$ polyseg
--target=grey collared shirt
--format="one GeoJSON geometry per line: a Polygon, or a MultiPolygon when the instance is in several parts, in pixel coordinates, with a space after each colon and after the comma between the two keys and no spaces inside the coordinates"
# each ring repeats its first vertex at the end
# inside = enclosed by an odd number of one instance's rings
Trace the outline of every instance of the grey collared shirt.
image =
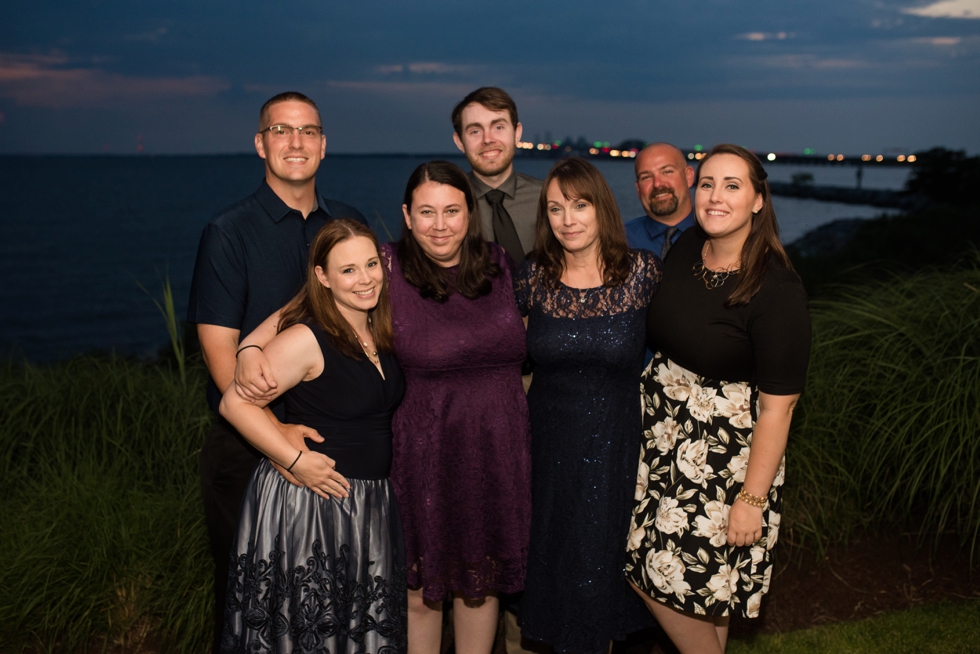
{"type": "MultiPolygon", "coordinates": [[[[504,193],[503,205],[511,217],[525,254],[533,250],[538,203],[543,181],[515,172],[497,188],[504,193]]],[[[492,224],[492,210],[485,197],[486,193],[493,189],[470,172],[469,179],[475,191],[481,218],[483,236],[487,241],[495,242],[492,224]]]]}

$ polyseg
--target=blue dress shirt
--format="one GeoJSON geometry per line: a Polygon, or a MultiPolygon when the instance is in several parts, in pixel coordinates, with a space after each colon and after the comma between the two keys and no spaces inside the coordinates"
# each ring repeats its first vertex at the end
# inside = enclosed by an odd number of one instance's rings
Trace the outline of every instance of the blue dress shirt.
{"type": "MultiPolygon", "coordinates": [[[[652,252],[660,257],[664,244],[665,232],[669,226],[644,215],[640,217],[625,223],[628,245],[634,249],[644,249],[652,252]]],[[[675,226],[679,230],[673,235],[672,243],[676,241],[682,232],[695,225],[696,220],[693,211],[675,226]]]]}

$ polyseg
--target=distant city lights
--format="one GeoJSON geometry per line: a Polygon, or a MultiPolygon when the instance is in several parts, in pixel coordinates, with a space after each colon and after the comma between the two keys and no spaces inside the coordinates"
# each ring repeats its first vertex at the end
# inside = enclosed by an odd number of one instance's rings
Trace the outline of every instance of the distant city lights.
{"type": "MultiPolygon", "coordinates": [[[[607,156],[620,159],[636,158],[644,142],[637,140],[629,140],[623,142],[621,147],[611,147],[610,141],[594,141],[587,151],[588,156],[607,156]]],[[[587,154],[578,148],[585,145],[580,138],[578,146],[571,142],[556,141],[549,143],[537,143],[529,141],[519,141],[516,145],[517,149],[536,150],[540,152],[575,153],[587,154]]],[[[881,163],[887,160],[897,163],[914,163],[917,156],[910,154],[887,155],[866,153],[859,155],[854,155],[852,161],[881,163]]],[[[705,157],[704,146],[696,143],[694,150],[686,152],[686,159],[693,161],[700,161],[705,157]]],[[[767,152],[764,159],[774,163],[778,158],[783,163],[801,155],[791,154],[778,154],[774,152],[767,152]]],[[[828,162],[843,162],[847,157],[842,153],[832,153],[825,156],[828,162]]],[[[806,156],[818,154],[813,148],[805,148],[801,153],[806,156]]],[[[763,157],[761,151],[758,156],[763,157]]]]}

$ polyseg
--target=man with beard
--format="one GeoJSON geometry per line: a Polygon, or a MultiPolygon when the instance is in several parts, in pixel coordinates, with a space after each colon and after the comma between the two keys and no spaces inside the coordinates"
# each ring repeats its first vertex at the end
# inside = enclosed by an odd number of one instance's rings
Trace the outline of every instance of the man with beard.
{"type": "MultiPolygon", "coordinates": [[[[514,101],[504,90],[494,87],[482,87],[465,96],[454,108],[451,115],[454,131],[453,139],[456,145],[465,155],[472,168],[468,177],[476,195],[485,239],[497,243],[520,265],[533,247],[538,203],[543,181],[516,172],[513,163],[517,143],[522,135],[522,128],[514,101]]],[[[522,641],[514,606],[520,595],[501,597],[505,626],[505,647],[508,654],[533,654],[523,646],[534,647],[529,641],[522,641]]],[[[524,376],[526,391],[531,377],[524,376]]]]}
{"type": "Polygon", "coordinates": [[[625,223],[629,246],[636,249],[645,249],[665,258],[671,246],[683,231],[696,224],[689,190],[695,180],[695,171],[687,162],[679,149],[667,143],[655,143],[647,146],[638,154],[635,161],[636,187],[640,201],[644,208],[646,215],[625,223]]]}
{"type": "MultiPolygon", "coordinates": [[[[262,455],[217,413],[222,392],[233,382],[237,358],[256,352],[255,346],[238,349],[241,340],[295,295],[306,278],[309,246],[319,229],[329,221],[346,217],[367,224],[362,214],[352,207],[323,197],[316,188],[316,172],[325,153],[326,142],[317,105],[302,93],[286,92],[269,99],[261,109],[254,145],[266,168],[263,182],[253,194],[210,219],[201,238],[190,293],[187,322],[196,325],[203,358],[210,374],[206,397],[215,417],[201,450],[200,467],[205,519],[215,566],[215,617],[213,653],[220,650],[231,551],[241,503],[249,480],[262,455]]],[[[305,439],[322,440],[316,431],[299,425],[281,425],[284,414],[281,400],[267,407],[286,437],[297,449],[308,450],[305,439]]],[[[297,482],[287,471],[273,464],[289,481],[297,482]]]]}
{"type": "Polygon", "coordinates": [[[470,93],[453,108],[454,143],[464,153],[472,168],[469,178],[475,192],[480,210],[484,238],[502,246],[519,265],[524,260],[525,254],[533,248],[537,207],[542,181],[514,171],[513,161],[517,145],[522,133],[515,103],[504,90],[494,87],[482,87],[470,93]]]}

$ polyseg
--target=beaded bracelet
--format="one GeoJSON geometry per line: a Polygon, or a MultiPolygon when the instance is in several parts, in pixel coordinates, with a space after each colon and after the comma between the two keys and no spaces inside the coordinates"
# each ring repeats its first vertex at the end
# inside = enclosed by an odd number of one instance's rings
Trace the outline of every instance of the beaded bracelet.
{"type": "Polygon", "coordinates": [[[768,503],[768,499],[764,497],[753,495],[741,489],[736,499],[742,501],[751,506],[764,509],[768,503]]]}

